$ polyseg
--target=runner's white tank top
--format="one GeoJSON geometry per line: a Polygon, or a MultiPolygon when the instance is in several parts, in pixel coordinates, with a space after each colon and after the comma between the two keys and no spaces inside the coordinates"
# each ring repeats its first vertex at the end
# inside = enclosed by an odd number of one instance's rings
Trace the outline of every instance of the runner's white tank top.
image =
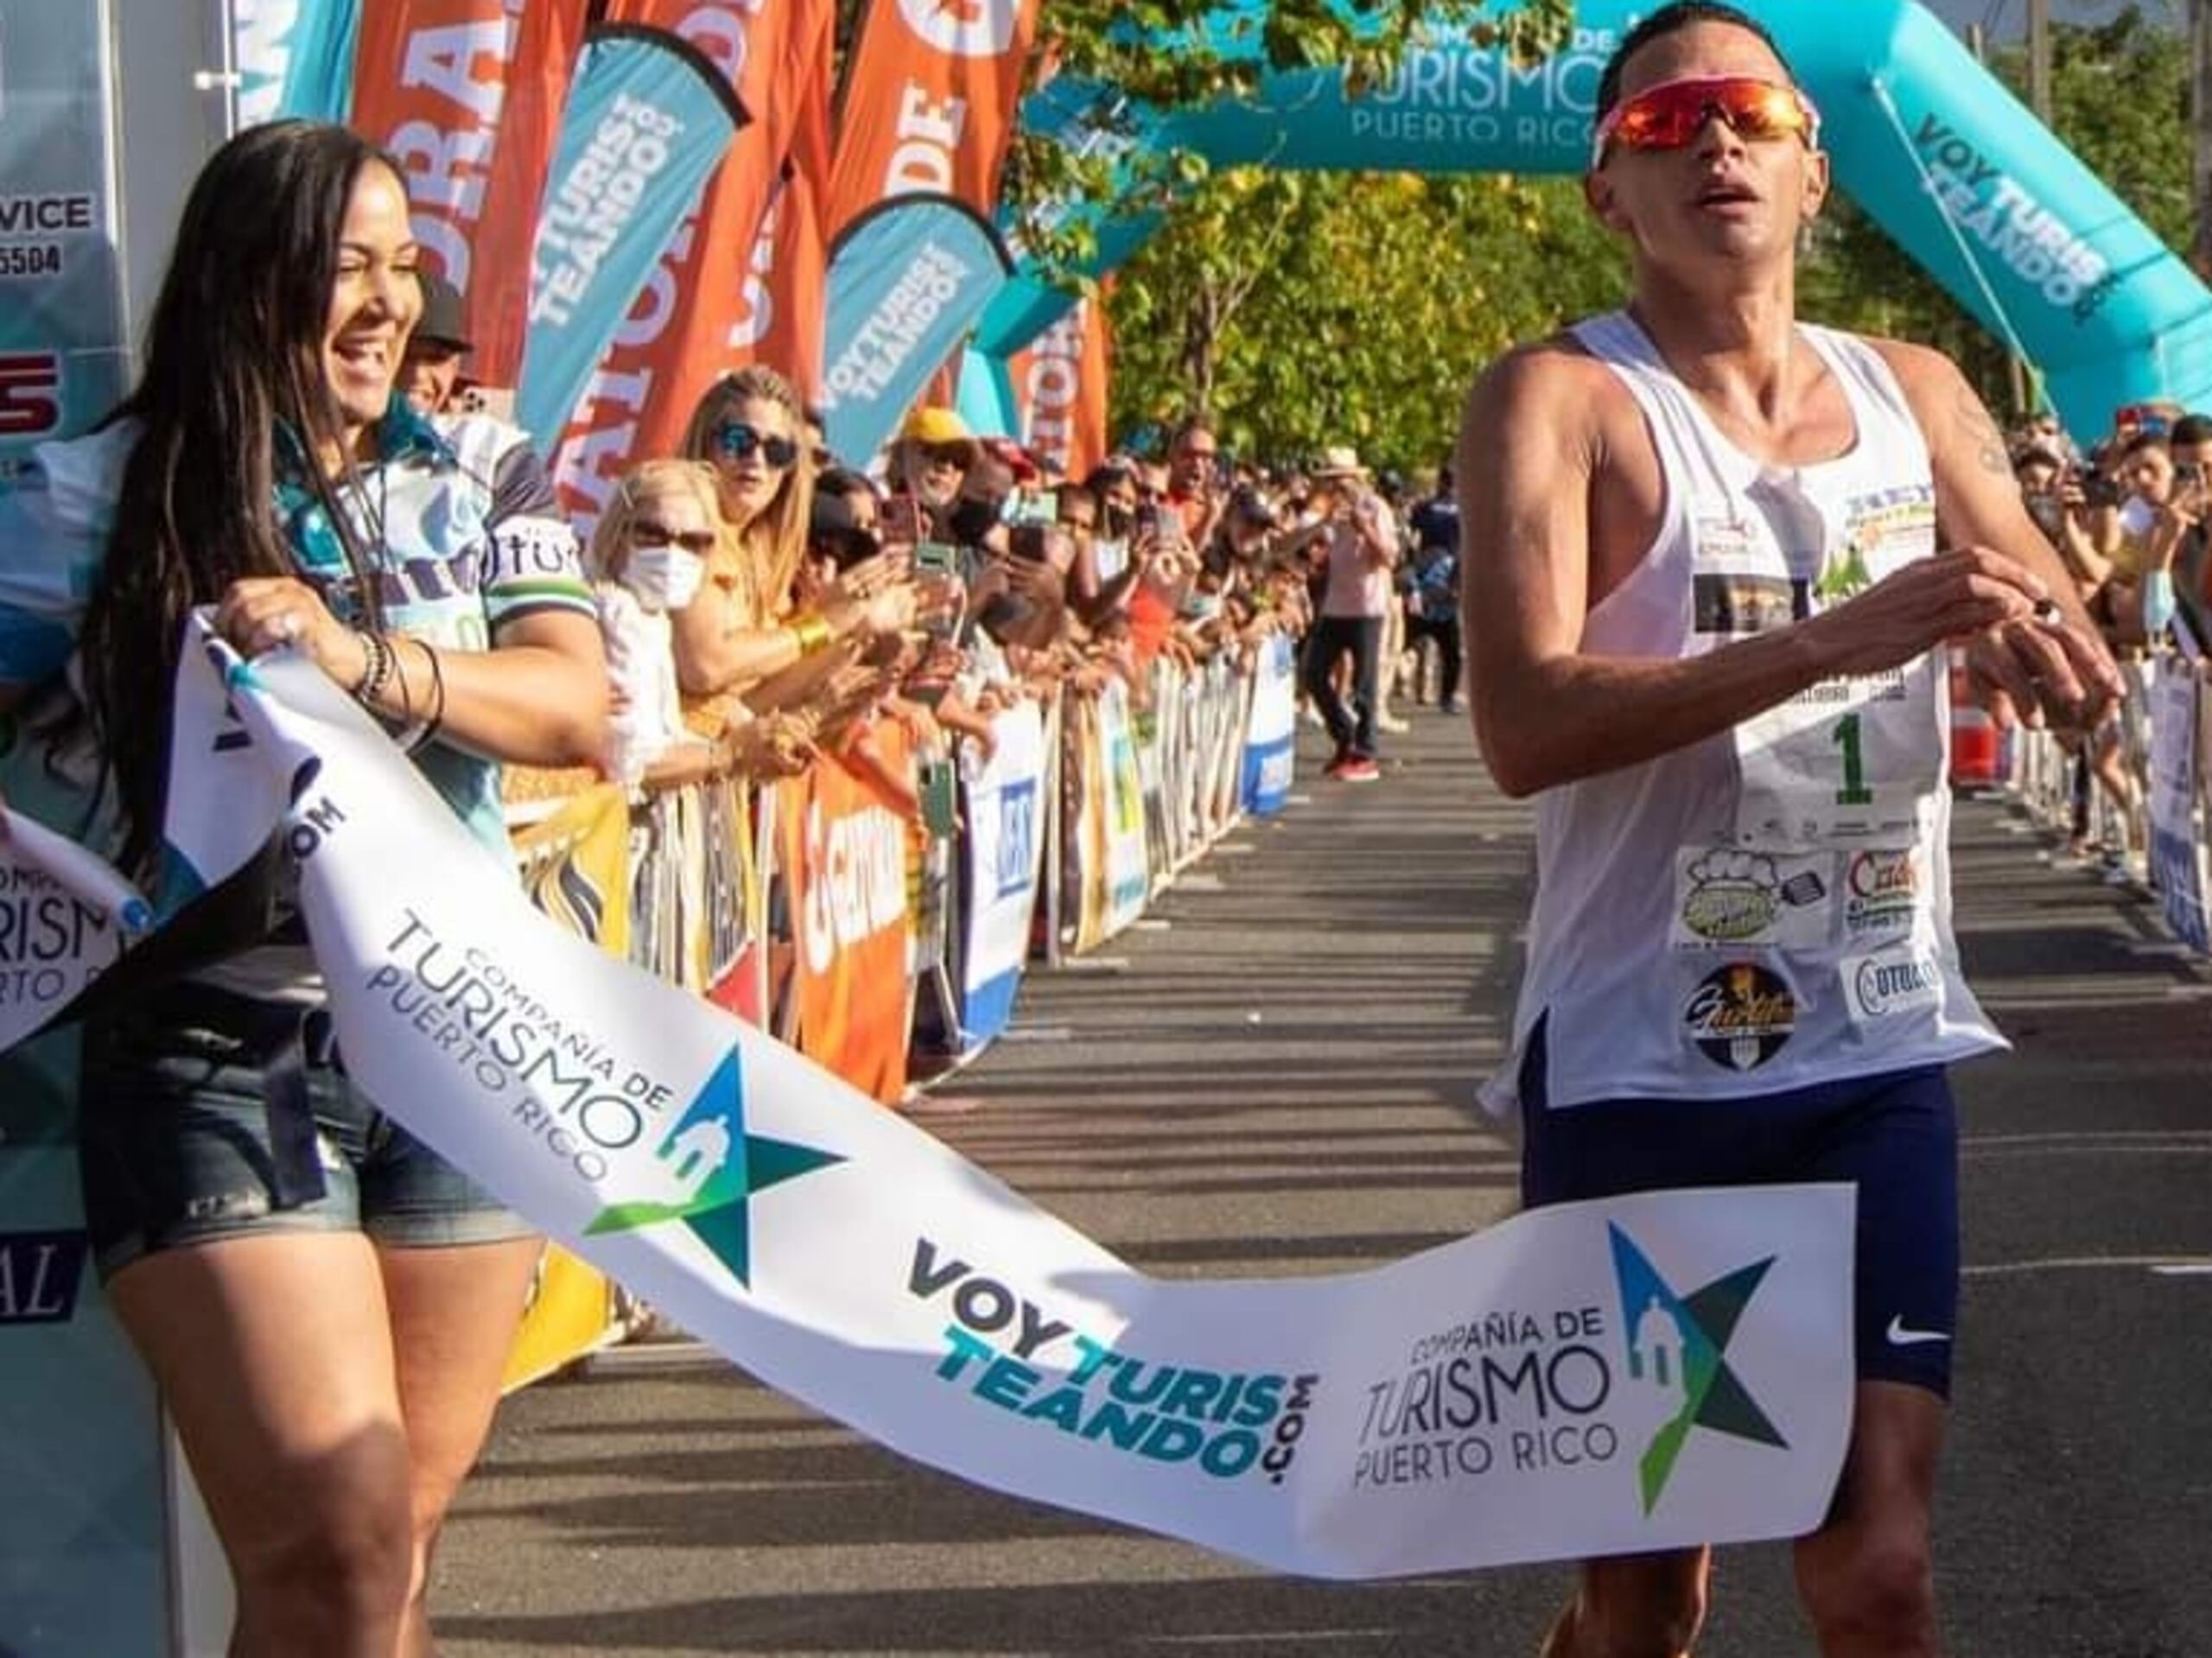
{"type": "MultiPolygon", "coordinates": [[[[1614,1098],[1744,1097],[1961,1058],[2005,1045],[1968,992],[1958,966],[1949,907],[1947,661],[1941,650],[1892,673],[1825,682],[1719,735],[1650,761],[1547,791],[1536,800],[1538,882],[1511,1060],[1484,1095],[1493,1110],[1510,1109],[1532,1027],[1546,1020],[1547,1098],[1554,1108],[1614,1098]]],[[[1666,505],[1655,541],[1635,571],[1589,613],[1580,648],[1592,656],[1690,658],[1815,613],[1936,549],[1936,499],[1925,440],[1888,365],[1867,344],[1845,334],[1799,326],[1844,389],[1856,426],[1856,441],[1840,458],[1796,469],[1754,461],[1723,436],[1631,318],[1619,312],[1579,325],[1575,337],[1623,381],[1645,416],[1666,482],[1666,505]]]]}

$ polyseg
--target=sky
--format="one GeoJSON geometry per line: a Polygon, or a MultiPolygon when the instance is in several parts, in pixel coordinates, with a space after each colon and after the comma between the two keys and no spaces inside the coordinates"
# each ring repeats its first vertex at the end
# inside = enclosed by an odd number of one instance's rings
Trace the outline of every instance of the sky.
{"type": "MultiPolygon", "coordinates": [[[[1989,22],[1993,40],[2012,40],[2024,35],[2028,8],[2026,0],[1923,0],[1924,4],[1960,30],[1975,22],[1989,22]]],[[[2051,13],[2056,21],[2085,22],[2105,21],[2124,8],[2125,0],[2051,0],[2051,13]]],[[[2148,16],[2172,21],[2178,28],[2183,13],[2183,0],[2140,0],[2140,8],[2148,16]]]]}

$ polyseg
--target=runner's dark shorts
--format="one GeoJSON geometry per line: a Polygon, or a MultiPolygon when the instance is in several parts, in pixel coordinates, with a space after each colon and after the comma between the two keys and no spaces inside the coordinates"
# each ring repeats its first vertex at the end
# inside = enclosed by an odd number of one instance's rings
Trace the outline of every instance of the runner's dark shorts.
{"type": "Polygon", "coordinates": [[[1948,1399],[1959,1287],[1956,1121],[1946,1073],[1941,1066],[1904,1070],[1752,1098],[1720,1101],[1618,1100],[1552,1110],[1547,1106],[1543,1024],[1531,1038],[1519,1078],[1523,1114],[1522,1197],[1528,1207],[1669,1188],[1840,1181],[1857,1184],[1855,1352],[1860,1379],[1909,1383],[1948,1399]]]}
{"type": "Polygon", "coordinates": [[[313,1010],[190,984],[152,989],[87,1020],[80,1090],[80,1153],[87,1229],[104,1279],[147,1254],[238,1236],[285,1232],[363,1231],[381,1246],[414,1248],[485,1243],[530,1236],[532,1228],[370,1103],[337,1064],[325,1020],[313,1010]],[[289,1082],[271,1092],[272,1076],[289,1082]]]}

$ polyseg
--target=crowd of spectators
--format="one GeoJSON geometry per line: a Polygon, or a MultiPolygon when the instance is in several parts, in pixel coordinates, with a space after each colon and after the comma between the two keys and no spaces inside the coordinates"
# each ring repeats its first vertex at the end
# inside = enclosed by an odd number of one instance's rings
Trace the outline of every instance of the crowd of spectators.
{"type": "MultiPolygon", "coordinates": [[[[2034,420],[2011,435],[2012,464],[2031,515],[2059,552],[2115,657],[2138,671],[2163,652],[2180,648],[2201,661],[2212,652],[2212,549],[2208,549],[2207,522],[2212,518],[2212,415],[2187,412],[2177,405],[2153,403],[2120,409],[2110,430],[2083,449],[2048,415],[2034,420]]],[[[2124,707],[2095,732],[2070,742],[2075,765],[2073,851],[2077,857],[2100,860],[2118,880],[2141,880],[2145,859],[2142,738],[2124,707]],[[2092,812],[2092,789],[2101,792],[2111,811],[2092,812]],[[2100,820],[2114,827],[2101,836],[2095,828],[2100,820]]]]}

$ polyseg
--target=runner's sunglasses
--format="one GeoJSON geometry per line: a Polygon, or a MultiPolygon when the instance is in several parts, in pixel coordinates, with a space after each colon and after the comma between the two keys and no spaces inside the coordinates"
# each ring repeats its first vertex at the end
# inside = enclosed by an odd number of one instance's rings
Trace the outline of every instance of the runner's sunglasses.
{"type": "Polygon", "coordinates": [[[791,467],[798,459],[799,449],[796,441],[785,436],[764,435],[753,426],[742,422],[727,422],[713,432],[713,445],[717,454],[724,459],[746,460],[758,452],[771,468],[780,470],[791,467]]]}
{"type": "Polygon", "coordinates": [[[1602,166],[1609,146],[1616,142],[1631,149],[1673,149],[1689,146],[1709,119],[1720,118],[1745,140],[1758,141],[1796,135],[1810,149],[1817,143],[1819,114],[1812,101],[1795,87],[1749,76],[1683,79],[1660,84],[1619,103],[1599,123],[1595,132],[1592,166],[1602,166]]]}

